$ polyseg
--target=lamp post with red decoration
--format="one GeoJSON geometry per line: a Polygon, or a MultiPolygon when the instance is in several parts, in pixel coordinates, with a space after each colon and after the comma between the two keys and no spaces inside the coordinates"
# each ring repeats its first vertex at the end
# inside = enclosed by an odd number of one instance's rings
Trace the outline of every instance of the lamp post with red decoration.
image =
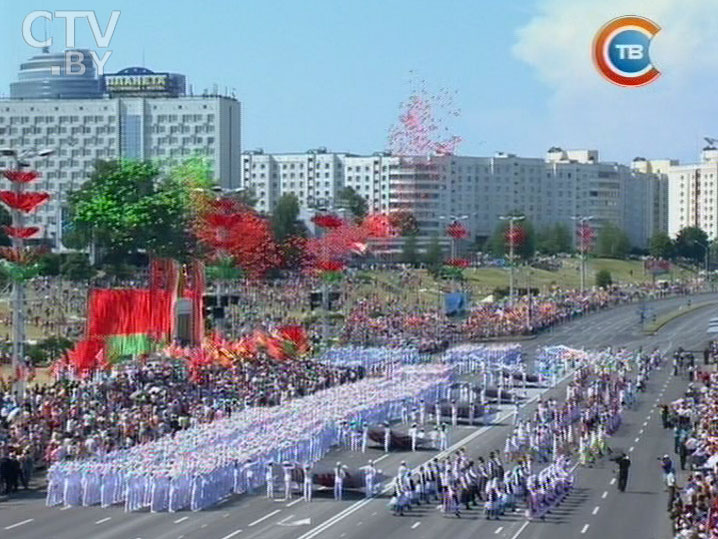
{"type": "Polygon", "coordinates": [[[24,393],[24,381],[17,375],[25,360],[24,348],[25,342],[25,293],[24,280],[31,277],[30,268],[22,266],[30,259],[25,259],[25,241],[39,230],[35,227],[25,227],[25,214],[30,213],[49,199],[49,193],[41,192],[25,192],[25,186],[37,178],[38,173],[23,170],[30,167],[29,159],[49,156],[54,153],[54,149],[41,149],[18,150],[11,148],[1,148],[0,156],[11,158],[13,167],[2,172],[12,185],[12,190],[0,191],[0,198],[10,209],[13,225],[6,230],[12,241],[11,253],[16,259],[6,263],[9,268],[12,282],[12,354],[11,358],[13,372],[15,376],[14,393],[21,398],[24,393]]]}
{"type": "Polygon", "coordinates": [[[509,302],[513,301],[514,293],[514,257],[516,241],[516,235],[515,222],[525,220],[525,215],[508,215],[499,217],[500,220],[509,222],[508,236],[509,250],[509,302]]]}
{"type": "Polygon", "coordinates": [[[594,232],[592,227],[588,224],[593,218],[593,216],[575,216],[571,218],[576,222],[576,232],[580,256],[580,287],[582,292],[585,291],[586,281],[586,254],[592,242],[594,232]]]}

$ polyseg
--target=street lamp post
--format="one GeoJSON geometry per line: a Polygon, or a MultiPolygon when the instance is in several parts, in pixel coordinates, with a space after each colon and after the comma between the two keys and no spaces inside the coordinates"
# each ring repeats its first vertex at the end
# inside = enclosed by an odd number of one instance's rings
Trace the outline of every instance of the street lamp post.
{"type": "MultiPolygon", "coordinates": [[[[451,221],[451,224],[457,223],[460,221],[469,219],[470,215],[466,214],[457,216],[455,215],[440,215],[438,218],[442,220],[446,219],[451,221]]],[[[456,239],[450,234],[450,257],[454,260],[457,256],[456,239]]]]}
{"type": "MultiPolygon", "coordinates": [[[[329,284],[327,279],[322,279],[322,286],[321,290],[322,298],[322,309],[321,330],[322,342],[326,347],[329,337],[329,323],[328,319],[329,313],[329,284]]],[[[329,201],[320,197],[312,208],[316,213],[321,212],[328,211],[329,207],[329,201]]],[[[322,256],[326,259],[327,255],[326,248],[326,242],[322,242],[322,256]]]]}
{"type": "Polygon", "coordinates": [[[499,217],[500,220],[509,222],[509,302],[513,301],[514,293],[514,254],[515,250],[514,231],[515,221],[521,221],[525,219],[525,215],[508,215],[499,217]]]}
{"type": "Polygon", "coordinates": [[[582,292],[585,291],[586,283],[586,253],[588,246],[586,243],[587,239],[586,227],[588,222],[592,220],[594,216],[575,216],[571,218],[577,223],[577,234],[579,237],[580,263],[580,288],[582,292]]]}
{"type": "MultiPolygon", "coordinates": [[[[24,362],[25,350],[25,288],[22,279],[12,279],[11,307],[12,311],[12,345],[11,362],[13,373],[17,372],[18,367],[24,362]]],[[[20,171],[30,166],[26,160],[35,157],[48,157],[55,152],[51,149],[45,149],[38,151],[33,149],[20,151],[10,148],[1,148],[0,156],[12,158],[14,170],[20,171]]],[[[11,208],[12,226],[17,229],[24,227],[25,219],[23,212],[15,208],[11,208]]],[[[24,248],[24,239],[17,236],[12,236],[12,247],[19,252],[24,248]]],[[[22,397],[24,393],[24,381],[17,379],[14,386],[14,392],[18,397],[22,397]]],[[[17,197],[24,192],[24,183],[15,180],[12,184],[12,189],[17,197]]]]}

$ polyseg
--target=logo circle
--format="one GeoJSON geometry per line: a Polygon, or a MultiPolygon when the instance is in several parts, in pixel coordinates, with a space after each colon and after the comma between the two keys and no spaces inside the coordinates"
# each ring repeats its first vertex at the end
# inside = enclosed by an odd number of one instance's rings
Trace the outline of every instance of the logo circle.
{"type": "Polygon", "coordinates": [[[649,49],[652,37],[660,31],[660,26],[648,19],[636,16],[625,16],[611,20],[600,29],[594,40],[592,52],[595,65],[601,75],[612,83],[627,87],[636,87],[648,84],[657,79],[660,73],[652,64],[649,54],[649,49]]]}

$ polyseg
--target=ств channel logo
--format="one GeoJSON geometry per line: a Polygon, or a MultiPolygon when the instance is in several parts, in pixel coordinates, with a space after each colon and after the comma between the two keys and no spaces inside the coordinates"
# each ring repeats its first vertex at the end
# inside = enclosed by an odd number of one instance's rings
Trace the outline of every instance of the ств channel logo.
{"type": "Polygon", "coordinates": [[[660,30],[660,26],[648,19],[636,16],[623,16],[610,21],[601,28],[595,38],[593,46],[593,59],[598,70],[606,79],[615,84],[628,87],[637,87],[651,83],[659,77],[660,73],[653,65],[649,56],[649,49],[651,40],[660,30]]]}

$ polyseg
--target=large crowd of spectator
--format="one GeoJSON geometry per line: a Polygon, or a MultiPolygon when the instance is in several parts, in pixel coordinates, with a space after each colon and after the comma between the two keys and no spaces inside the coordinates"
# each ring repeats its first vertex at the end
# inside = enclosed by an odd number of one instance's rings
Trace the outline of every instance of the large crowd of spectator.
{"type": "Polygon", "coordinates": [[[660,462],[668,494],[668,509],[675,539],[710,539],[718,528],[718,373],[706,374],[699,377],[700,381],[697,385],[690,384],[684,397],[664,407],[663,424],[666,429],[672,429],[674,436],[674,449],[680,468],[680,472],[669,455],[665,455],[660,462]]]}
{"type": "Polygon", "coordinates": [[[78,458],[100,454],[146,442],[194,425],[225,417],[247,406],[269,406],[339,384],[350,383],[363,377],[362,369],[330,366],[306,359],[280,362],[265,357],[248,362],[239,362],[230,368],[217,366],[204,368],[199,378],[191,379],[182,363],[158,357],[147,362],[120,365],[110,371],[85,380],[62,379],[50,384],[30,386],[19,403],[8,384],[0,389],[0,477],[7,492],[16,489],[19,481],[25,484],[35,466],[49,464],[57,460],[78,458]]]}

